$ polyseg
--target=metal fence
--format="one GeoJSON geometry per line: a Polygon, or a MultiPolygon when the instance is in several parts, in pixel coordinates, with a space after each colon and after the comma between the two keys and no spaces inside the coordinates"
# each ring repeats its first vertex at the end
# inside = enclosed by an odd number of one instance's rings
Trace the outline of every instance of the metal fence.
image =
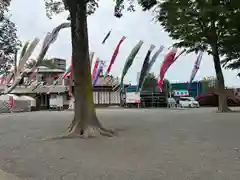
{"type": "Polygon", "coordinates": [[[97,105],[120,105],[120,92],[104,91],[100,91],[98,92],[93,92],[94,104],[97,105]]]}

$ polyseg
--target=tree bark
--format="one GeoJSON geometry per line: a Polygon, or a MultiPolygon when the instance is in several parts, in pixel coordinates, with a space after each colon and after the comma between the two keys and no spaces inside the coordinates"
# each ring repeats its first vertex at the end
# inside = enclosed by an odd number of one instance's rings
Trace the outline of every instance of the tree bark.
{"type": "Polygon", "coordinates": [[[72,122],[68,128],[68,133],[56,139],[60,138],[83,137],[91,137],[99,134],[102,135],[111,137],[115,135],[115,131],[106,129],[103,127],[97,118],[93,100],[93,94],[91,76],[91,72],[89,54],[88,35],[87,22],[87,18],[86,1],[74,0],[65,0],[65,4],[70,13],[71,23],[72,50],[72,63],[73,69],[74,91],[74,97],[75,101],[74,110],[74,118],[72,122]]]}
{"type": "Polygon", "coordinates": [[[231,109],[228,108],[227,99],[225,88],[224,78],[220,62],[220,59],[218,49],[217,43],[212,43],[211,46],[213,54],[213,59],[216,73],[217,81],[217,85],[218,103],[218,111],[221,112],[227,112],[231,109]]]}
{"type": "Polygon", "coordinates": [[[91,74],[89,56],[88,33],[87,26],[87,22],[86,5],[85,1],[73,0],[69,0],[67,3],[70,12],[71,20],[72,49],[73,74],[74,84],[74,96],[75,100],[74,113],[74,119],[69,127],[69,131],[77,134],[81,135],[85,134],[85,131],[90,127],[96,127],[100,129],[101,125],[97,118],[94,105],[93,99],[93,95],[91,78],[91,74]]]}

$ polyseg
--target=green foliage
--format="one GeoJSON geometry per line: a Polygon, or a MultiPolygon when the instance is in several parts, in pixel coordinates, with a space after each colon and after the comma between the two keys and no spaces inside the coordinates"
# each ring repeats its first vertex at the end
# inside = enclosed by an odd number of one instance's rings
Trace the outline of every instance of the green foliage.
{"type": "Polygon", "coordinates": [[[134,0],[116,0],[116,2],[114,12],[115,17],[120,18],[121,18],[123,14],[122,12],[125,8],[126,4],[127,6],[127,11],[133,12],[134,10],[135,12],[134,5],[134,0]]]}
{"type": "MultiPolygon", "coordinates": [[[[223,48],[225,57],[221,62],[224,68],[233,70],[240,69],[240,37],[239,33],[233,32],[231,33],[232,37],[227,40],[229,41],[225,41],[225,45],[224,43],[225,48],[224,49],[223,48]]],[[[234,23],[240,27],[239,22],[236,22],[234,23]]],[[[240,76],[240,73],[238,73],[238,76],[240,76]]],[[[238,29],[237,31],[239,31],[238,29]]]]}
{"type": "Polygon", "coordinates": [[[201,81],[203,85],[203,89],[204,91],[209,89],[211,87],[216,87],[216,83],[217,81],[216,77],[211,76],[209,77],[204,77],[202,81],[201,81]]]}
{"type": "MultiPolygon", "coordinates": [[[[57,14],[69,9],[68,7],[68,3],[71,3],[71,0],[43,0],[45,1],[46,13],[49,18],[51,18],[53,14],[57,14]]],[[[94,13],[98,7],[98,0],[87,0],[87,14],[90,15],[94,13]]]]}
{"type": "MultiPolygon", "coordinates": [[[[192,52],[205,51],[211,54],[213,53],[210,45],[215,44],[219,53],[223,58],[222,63],[224,68],[231,69],[240,69],[240,22],[238,18],[240,17],[240,0],[166,0],[162,1],[150,0],[138,0],[138,3],[142,6],[143,10],[149,10],[153,8],[156,14],[156,20],[160,22],[164,29],[173,39],[179,41],[174,45],[177,47],[181,47],[188,48],[188,52],[192,52]]],[[[121,4],[124,4],[124,0],[119,0],[120,4],[116,3],[116,6],[121,7],[121,4]]]]}
{"type": "MultiPolygon", "coordinates": [[[[156,91],[154,90],[158,89],[158,80],[156,76],[152,73],[149,73],[146,77],[145,81],[144,82],[142,90],[145,91],[156,91]]],[[[164,92],[168,92],[171,91],[171,86],[170,82],[166,79],[164,79],[163,84],[163,90],[164,92]]]]}
{"type": "Polygon", "coordinates": [[[17,50],[20,48],[21,44],[21,43],[18,39],[16,33],[16,27],[14,23],[10,21],[9,17],[8,19],[9,14],[7,14],[8,10],[8,6],[10,5],[10,0],[3,0],[5,1],[0,1],[0,72],[5,72],[9,70],[13,64],[17,50]]]}
{"type": "Polygon", "coordinates": [[[157,0],[138,0],[139,5],[143,8],[144,11],[148,10],[155,6],[156,4],[157,6],[157,0]]]}
{"type": "MultiPolygon", "coordinates": [[[[46,9],[46,13],[49,18],[51,18],[53,14],[57,14],[69,9],[68,6],[69,3],[71,3],[71,0],[44,0],[45,2],[46,9]]],[[[123,14],[122,13],[122,12],[126,7],[127,11],[135,11],[134,6],[134,0],[114,0],[116,3],[114,10],[114,16],[118,18],[121,18],[123,14]]],[[[88,0],[86,1],[87,5],[87,14],[90,15],[94,13],[99,6],[99,0],[88,0]]],[[[140,5],[142,5],[144,10],[146,10],[150,8],[154,5],[155,5],[157,1],[155,0],[139,0],[140,5]]]]}
{"type": "MultiPolygon", "coordinates": [[[[227,56],[230,56],[228,57],[223,60],[222,61],[223,67],[227,69],[235,70],[240,69],[240,52],[235,52],[235,54],[231,55],[232,52],[228,52],[227,56]]],[[[240,77],[240,73],[239,73],[236,75],[240,77]]]]}
{"type": "Polygon", "coordinates": [[[4,16],[4,12],[8,11],[8,8],[10,4],[11,0],[1,0],[0,3],[0,20],[1,22],[4,16]]]}
{"type": "Polygon", "coordinates": [[[170,81],[168,79],[164,79],[163,82],[163,90],[164,92],[168,92],[168,93],[172,91],[172,89],[170,81]]]}
{"type": "MultiPolygon", "coordinates": [[[[224,58],[222,61],[223,67],[227,69],[233,69],[231,70],[240,69],[240,33],[239,35],[240,27],[240,22],[238,18],[240,17],[240,2],[238,1],[231,1],[231,4],[228,5],[232,8],[230,10],[235,12],[229,15],[228,20],[229,22],[227,27],[226,30],[228,32],[228,36],[224,37],[223,45],[224,47],[225,48],[221,49],[221,54],[225,55],[224,56],[224,58]]],[[[240,76],[240,73],[237,75],[240,76]]]]}
{"type": "Polygon", "coordinates": [[[158,4],[157,9],[159,10],[156,17],[163,27],[169,34],[173,39],[179,40],[179,42],[175,44],[175,46],[188,48],[188,52],[197,52],[201,50],[209,52],[210,54],[212,53],[211,49],[209,45],[212,44],[217,43],[219,50],[223,48],[224,41],[230,36],[227,30],[228,25],[232,27],[230,20],[230,17],[237,13],[233,9],[234,7],[227,1],[220,0],[206,1],[200,0],[196,1],[182,0],[167,0],[162,3],[158,4]]]}
{"type": "Polygon", "coordinates": [[[203,91],[207,91],[209,87],[210,81],[209,79],[205,78],[202,80],[202,89],[203,91]]]}
{"type": "Polygon", "coordinates": [[[158,80],[157,79],[153,73],[149,73],[146,77],[145,81],[142,88],[143,91],[154,91],[156,88],[158,84],[158,80]]]}
{"type": "MultiPolygon", "coordinates": [[[[215,56],[220,56],[224,57],[222,63],[225,68],[234,69],[240,69],[240,36],[239,32],[240,28],[240,22],[238,19],[240,16],[240,1],[236,0],[187,0],[167,0],[155,2],[155,0],[149,0],[147,5],[144,4],[146,0],[138,0],[139,4],[143,6],[143,10],[148,10],[155,6],[156,19],[169,34],[173,39],[179,41],[174,45],[177,47],[182,47],[187,48],[188,52],[193,52],[204,51],[215,56]],[[216,47],[216,51],[213,53],[213,47],[216,47]]],[[[216,72],[220,72],[219,67],[216,72]]]]}
{"type": "Polygon", "coordinates": [[[66,8],[65,7],[62,0],[44,0],[45,2],[46,11],[47,17],[51,18],[54,12],[55,15],[56,14],[63,12],[66,8]]]}

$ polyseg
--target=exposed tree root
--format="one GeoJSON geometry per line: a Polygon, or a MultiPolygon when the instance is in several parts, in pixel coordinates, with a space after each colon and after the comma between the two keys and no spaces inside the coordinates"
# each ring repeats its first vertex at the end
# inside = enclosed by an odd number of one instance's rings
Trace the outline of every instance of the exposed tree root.
{"type": "Polygon", "coordinates": [[[69,139],[80,138],[84,138],[80,135],[75,134],[71,133],[66,134],[68,133],[63,134],[58,136],[49,137],[41,140],[44,141],[58,140],[65,139],[69,139]]]}
{"type": "Polygon", "coordinates": [[[82,131],[78,130],[77,130],[72,127],[67,129],[71,129],[71,131],[69,131],[59,136],[50,137],[48,138],[42,139],[42,141],[61,140],[62,139],[71,139],[80,138],[85,139],[92,138],[100,136],[112,137],[116,136],[116,132],[115,131],[104,128],[94,127],[89,127],[82,132],[84,133],[79,133],[82,131]]]}
{"type": "Polygon", "coordinates": [[[220,113],[225,113],[232,112],[232,111],[229,107],[225,107],[221,108],[218,107],[217,112],[220,113]]]}
{"type": "Polygon", "coordinates": [[[52,137],[44,139],[42,140],[55,140],[66,139],[81,138],[85,139],[89,138],[93,138],[98,136],[102,136],[113,137],[117,135],[116,131],[111,129],[107,129],[103,127],[96,116],[96,115],[89,121],[87,121],[87,128],[86,125],[82,124],[81,125],[81,121],[76,121],[76,119],[74,118],[71,123],[66,130],[65,133],[59,136],[52,137]]]}
{"type": "Polygon", "coordinates": [[[231,109],[227,107],[228,108],[218,108],[217,112],[220,113],[225,113],[232,112],[232,110],[231,109]]]}
{"type": "Polygon", "coordinates": [[[74,133],[72,134],[78,134],[83,138],[93,138],[101,135],[102,136],[113,137],[117,134],[114,131],[103,128],[96,127],[90,126],[87,128],[83,131],[82,132],[79,128],[78,130],[76,129],[72,129],[72,131],[70,133],[70,134],[74,133]]]}
{"type": "Polygon", "coordinates": [[[117,135],[116,131],[111,130],[104,128],[99,128],[99,131],[102,136],[104,136],[113,137],[117,135]]]}
{"type": "Polygon", "coordinates": [[[66,130],[66,132],[72,132],[73,129],[76,123],[75,117],[73,120],[66,130]]]}
{"type": "Polygon", "coordinates": [[[117,131],[112,129],[107,129],[103,127],[100,128],[101,131],[109,133],[113,135],[114,136],[118,135],[117,134],[117,131]]]}

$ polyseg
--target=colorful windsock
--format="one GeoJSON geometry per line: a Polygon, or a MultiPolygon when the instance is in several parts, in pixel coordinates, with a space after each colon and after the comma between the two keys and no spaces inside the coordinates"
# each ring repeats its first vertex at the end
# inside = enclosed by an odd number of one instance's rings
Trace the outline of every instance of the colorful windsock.
{"type": "Polygon", "coordinates": [[[190,87],[190,86],[196,75],[199,69],[201,62],[203,54],[203,52],[201,51],[198,56],[194,64],[194,65],[190,78],[189,85],[189,89],[190,87]]]}
{"type": "Polygon", "coordinates": [[[102,44],[105,44],[106,41],[109,37],[111,33],[111,29],[104,38],[102,42],[102,44]]]}
{"type": "Polygon", "coordinates": [[[106,72],[105,77],[110,73],[112,66],[114,63],[117,56],[119,52],[120,47],[123,42],[126,38],[127,37],[123,36],[116,47],[112,56],[108,67],[106,72]]]}
{"type": "Polygon", "coordinates": [[[124,66],[122,73],[120,84],[120,88],[122,91],[123,87],[123,81],[125,76],[132,64],[136,56],[140,49],[143,44],[143,41],[139,41],[132,50],[127,59],[124,66]]]}
{"type": "Polygon", "coordinates": [[[148,69],[150,58],[150,56],[152,52],[155,47],[154,45],[151,45],[145,57],[142,67],[140,75],[138,81],[138,85],[136,91],[137,92],[142,89],[143,83],[143,81],[146,75],[148,69]]]}

